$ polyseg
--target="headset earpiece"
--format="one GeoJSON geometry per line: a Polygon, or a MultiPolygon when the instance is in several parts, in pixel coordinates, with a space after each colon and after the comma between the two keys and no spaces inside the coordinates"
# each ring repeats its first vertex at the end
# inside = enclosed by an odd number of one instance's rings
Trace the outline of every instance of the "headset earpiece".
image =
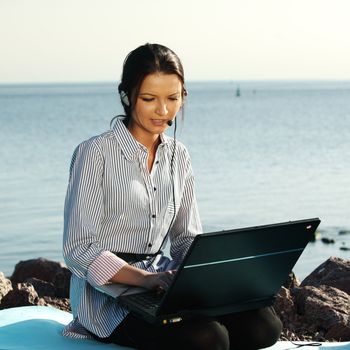
{"type": "Polygon", "coordinates": [[[127,94],[123,91],[120,92],[121,99],[124,105],[129,106],[130,106],[130,102],[127,94]]]}

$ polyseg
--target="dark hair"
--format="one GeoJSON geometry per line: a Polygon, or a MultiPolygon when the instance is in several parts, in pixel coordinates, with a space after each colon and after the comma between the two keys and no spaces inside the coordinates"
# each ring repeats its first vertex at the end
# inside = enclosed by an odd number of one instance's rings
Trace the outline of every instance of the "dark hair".
{"type": "Polygon", "coordinates": [[[172,74],[176,74],[179,78],[182,84],[182,97],[187,94],[184,85],[184,72],[182,64],[179,58],[171,49],[159,44],[153,44],[147,43],[147,44],[140,46],[129,53],[124,61],[121,81],[118,87],[118,91],[121,97],[121,102],[128,120],[131,116],[131,113],[136,103],[136,100],[139,93],[142,82],[149,74],[159,73],[172,74]],[[126,103],[125,98],[122,98],[122,94],[125,94],[129,103],[126,103]]]}

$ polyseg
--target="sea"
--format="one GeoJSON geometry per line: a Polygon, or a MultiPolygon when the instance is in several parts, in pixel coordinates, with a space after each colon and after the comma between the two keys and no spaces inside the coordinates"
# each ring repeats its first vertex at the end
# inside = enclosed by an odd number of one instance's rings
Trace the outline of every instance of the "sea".
{"type": "MultiPolygon", "coordinates": [[[[315,242],[310,242],[294,268],[295,275],[301,280],[332,255],[350,260],[350,81],[194,81],[187,84],[188,94],[183,115],[179,115],[176,137],[186,145],[190,153],[196,180],[196,193],[204,231],[214,231],[317,217],[321,219],[315,242]]],[[[19,261],[41,257],[62,262],[63,209],[71,157],[76,146],[84,140],[109,129],[111,119],[122,112],[117,92],[117,83],[25,84],[0,85],[0,271],[9,277],[19,261]]],[[[174,135],[174,125],[167,132],[174,135]]]]}

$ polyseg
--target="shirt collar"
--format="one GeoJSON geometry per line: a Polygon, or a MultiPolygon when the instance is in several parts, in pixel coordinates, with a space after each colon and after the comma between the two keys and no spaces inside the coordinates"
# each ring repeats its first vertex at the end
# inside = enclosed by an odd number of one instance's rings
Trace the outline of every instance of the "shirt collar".
{"type": "MultiPolygon", "coordinates": [[[[113,126],[113,131],[118,143],[122,150],[126,158],[131,161],[135,158],[140,148],[144,149],[144,146],[139,143],[132,135],[127,128],[123,122],[124,118],[119,116],[113,126]]],[[[164,145],[169,146],[170,142],[170,138],[162,133],[160,136],[161,144],[159,145],[164,145]]]]}
{"type": "Polygon", "coordinates": [[[163,133],[161,134],[160,135],[161,144],[163,144],[167,146],[169,146],[170,142],[170,138],[166,135],[163,133]]]}

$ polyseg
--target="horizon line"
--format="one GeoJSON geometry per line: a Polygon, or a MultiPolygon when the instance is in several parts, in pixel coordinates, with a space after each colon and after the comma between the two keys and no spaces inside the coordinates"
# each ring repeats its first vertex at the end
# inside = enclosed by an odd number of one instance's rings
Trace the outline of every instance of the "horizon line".
{"type": "MultiPolygon", "coordinates": [[[[185,84],[196,83],[212,83],[219,82],[234,83],[259,82],[345,82],[350,82],[350,78],[343,79],[333,78],[294,78],[296,79],[288,78],[267,78],[265,79],[197,79],[187,80],[185,84]]],[[[28,81],[18,82],[0,82],[1,87],[5,86],[32,85],[77,85],[88,84],[101,85],[118,84],[119,80],[84,80],[80,81],[42,81],[32,82],[28,81]]]]}

